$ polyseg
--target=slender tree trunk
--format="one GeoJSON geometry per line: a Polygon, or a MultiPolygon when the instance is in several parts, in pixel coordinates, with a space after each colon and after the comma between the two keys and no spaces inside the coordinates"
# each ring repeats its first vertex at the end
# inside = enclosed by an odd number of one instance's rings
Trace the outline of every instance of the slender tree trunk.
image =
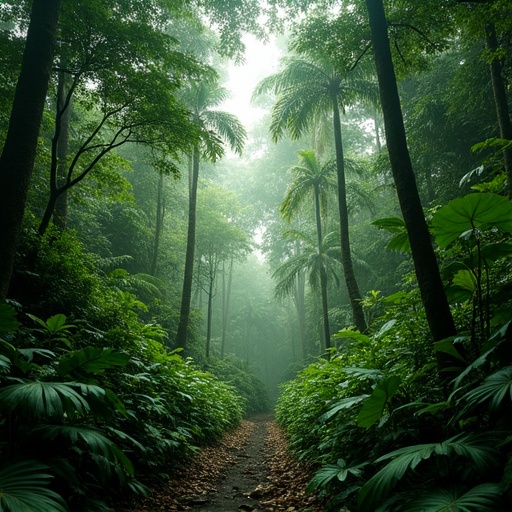
{"type": "Polygon", "coordinates": [[[36,154],[37,143],[53,60],[60,4],[60,0],[33,0],[30,20],[20,73],[17,84],[7,133],[0,161],[0,300],[6,297],[14,264],[16,249],[25,207],[27,194],[36,154]]]}
{"type": "Polygon", "coordinates": [[[207,324],[206,347],[206,357],[208,360],[210,356],[211,346],[212,311],[213,299],[213,293],[214,279],[215,279],[214,275],[210,275],[209,280],[208,294],[207,313],[207,324]]]}
{"type": "MultiPolygon", "coordinates": [[[[57,162],[56,175],[56,181],[52,184],[58,188],[64,186],[67,180],[67,172],[68,170],[67,159],[69,144],[70,121],[72,108],[70,99],[66,106],[67,89],[66,88],[66,71],[60,70],[58,76],[57,105],[57,116],[61,116],[60,123],[60,132],[58,136],[56,151],[57,162]]],[[[57,199],[53,213],[53,220],[56,226],[64,230],[67,224],[68,206],[68,194],[66,189],[57,199]]],[[[60,67],[65,67],[62,62],[60,67]]]]}
{"type": "MultiPolygon", "coordinates": [[[[500,133],[500,138],[512,141],[512,124],[509,112],[507,93],[502,73],[502,64],[497,58],[493,58],[489,66],[493,91],[493,94],[500,133]]],[[[507,192],[512,194],[512,147],[508,147],[504,152],[504,165],[507,177],[507,192]]],[[[495,28],[492,24],[485,27],[485,34],[486,46],[491,52],[495,52],[498,48],[498,43],[495,28]]]]}
{"type": "MultiPolygon", "coordinates": [[[[413,171],[407,144],[395,73],[388,39],[387,26],[382,0],[366,0],[371,29],[375,60],[379,84],[381,103],[383,111],[387,146],[401,210],[407,229],[410,242],[416,275],[431,334],[435,342],[457,334],[440,275],[428,228],[425,219],[413,171]]],[[[437,361],[442,367],[442,360],[437,361]]]]}
{"type": "Polygon", "coordinates": [[[199,161],[200,157],[198,148],[196,145],[193,150],[191,181],[190,183],[188,223],[187,242],[184,276],[180,314],[180,318],[178,326],[176,340],[177,346],[187,350],[187,340],[191,301],[195,251],[196,215],[197,195],[197,191],[199,171],[199,161]]]}
{"type": "Polygon", "coordinates": [[[163,173],[160,173],[159,178],[157,192],[156,219],[151,263],[150,268],[150,274],[155,277],[156,274],[160,242],[163,226],[163,222],[165,213],[163,189],[164,181],[163,173]]]}
{"type": "MultiPolygon", "coordinates": [[[[323,329],[325,348],[327,349],[331,347],[330,338],[330,330],[328,312],[327,281],[327,273],[322,263],[320,270],[321,293],[322,307],[323,329]]],[[[322,247],[322,229],[320,209],[320,203],[318,186],[314,188],[315,212],[317,235],[317,247],[319,256],[321,255],[322,247]]]]}
{"type": "Polygon", "coordinates": [[[378,154],[380,154],[382,149],[381,139],[380,134],[380,129],[379,116],[377,110],[375,110],[374,113],[374,118],[375,140],[376,150],[378,154]]]}
{"type": "Polygon", "coordinates": [[[293,298],[297,313],[301,353],[302,355],[302,360],[305,361],[307,357],[306,342],[306,325],[305,290],[305,276],[302,271],[297,274],[293,298]]]}
{"type": "Polygon", "coordinates": [[[361,302],[361,296],[355,276],[350,247],[349,232],[348,211],[346,193],[345,168],[342,137],[341,130],[341,121],[339,108],[337,97],[333,96],[332,100],[333,108],[333,123],[335,142],[338,189],[338,198],[340,222],[341,256],[345,281],[352,309],[353,320],[357,329],[361,332],[366,332],[367,327],[361,302]]]}
{"type": "Polygon", "coordinates": [[[323,327],[323,334],[325,346],[326,350],[327,349],[331,348],[330,331],[328,313],[327,283],[327,274],[325,268],[321,267],[320,270],[321,292],[322,307],[323,327]]]}
{"type": "Polygon", "coordinates": [[[221,350],[221,358],[223,358],[225,354],[225,350],[229,313],[229,306],[231,293],[233,272],[234,261],[234,257],[232,255],[231,257],[229,266],[229,270],[227,282],[226,284],[225,271],[223,273],[223,290],[222,313],[222,327],[221,350]]]}

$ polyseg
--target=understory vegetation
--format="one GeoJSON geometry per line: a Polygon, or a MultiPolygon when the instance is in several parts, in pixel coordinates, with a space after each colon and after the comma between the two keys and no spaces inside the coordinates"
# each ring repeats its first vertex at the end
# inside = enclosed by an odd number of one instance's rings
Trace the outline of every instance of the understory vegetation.
{"type": "Polygon", "coordinates": [[[0,306],[0,405],[3,415],[0,430],[2,465],[0,472],[0,504],[3,510],[64,511],[106,511],[127,492],[144,495],[147,483],[155,483],[178,469],[203,445],[217,440],[228,430],[237,426],[245,413],[264,410],[268,407],[265,388],[246,366],[236,360],[212,361],[207,371],[166,346],[166,332],[159,324],[143,319],[149,309],[129,291],[106,285],[104,274],[70,235],[38,248],[38,265],[30,276],[25,275],[23,284],[27,306],[12,302],[0,306]]]}
{"type": "Polygon", "coordinates": [[[277,420],[287,431],[292,448],[301,459],[313,462],[317,470],[308,487],[317,491],[326,502],[326,510],[338,510],[343,506],[362,511],[442,511],[457,510],[486,511],[507,509],[512,499],[512,451],[511,422],[512,376],[511,259],[512,207],[508,199],[491,194],[472,194],[450,202],[432,215],[431,228],[439,248],[438,253],[457,325],[459,335],[431,344],[414,279],[407,279],[402,290],[386,297],[374,290],[365,300],[365,307],[374,312],[369,335],[343,329],[333,336],[337,344],[328,358],[318,360],[300,372],[297,378],[285,384],[277,406],[277,420]]]}

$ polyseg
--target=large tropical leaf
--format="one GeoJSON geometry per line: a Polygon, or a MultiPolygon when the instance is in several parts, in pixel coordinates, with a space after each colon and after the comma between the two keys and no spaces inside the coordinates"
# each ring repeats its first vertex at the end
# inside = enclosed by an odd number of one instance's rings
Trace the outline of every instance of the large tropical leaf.
{"type": "Polygon", "coordinates": [[[86,444],[89,450],[94,454],[102,457],[112,464],[122,466],[130,476],[134,476],[134,469],[132,463],[124,453],[110,440],[100,431],[94,428],[70,425],[42,425],[34,430],[34,433],[39,435],[44,440],[48,440],[53,441],[60,438],[66,439],[73,445],[77,445],[81,442],[86,444]]]}
{"type": "Polygon", "coordinates": [[[89,347],[72,352],[68,355],[62,357],[59,363],[57,371],[62,376],[77,374],[77,375],[92,374],[96,375],[101,374],[107,369],[118,367],[126,366],[130,359],[129,355],[110,348],[89,347]]]}
{"type": "Polygon", "coordinates": [[[0,512],[69,512],[61,496],[48,488],[52,477],[47,466],[31,460],[25,460],[8,464],[0,469],[0,512]]]}
{"type": "Polygon", "coordinates": [[[358,497],[360,512],[374,512],[376,507],[386,499],[398,482],[408,471],[412,471],[424,460],[428,459],[432,456],[452,456],[457,455],[462,456],[470,460],[474,469],[483,475],[493,470],[500,458],[500,453],[495,446],[495,437],[490,434],[469,434],[455,436],[441,443],[432,443],[405,447],[389,453],[377,459],[376,463],[392,459],[389,463],[374,475],[362,488],[358,497]]]}
{"type": "Polygon", "coordinates": [[[75,389],[76,383],[45,382],[43,381],[22,381],[18,383],[9,385],[0,390],[0,407],[7,411],[17,411],[22,413],[28,418],[63,417],[65,413],[70,416],[82,415],[89,411],[89,404],[75,389]]]}
{"type": "Polygon", "coordinates": [[[508,396],[507,402],[509,405],[512,398],[512,366],[507,366],[490,375],[477,387],[466,393],[462,398],[467,404],[467,408],[472,408],[489,401],[489,409],[494,410],[499,409],[508,396]]]}
{"type": "Polygon", "coordinates": [[[495,512],[499,510],[503,510],[502,490],[498,483],[485,483],[468,490],[463,487],[437,488],[418,494],[404,505],[403,510],[409,512],[458,512],[462,511],[479,512],[495,512]]]}
{"type": "Polygon", "coordinates": [[[397,392],[401,382],[401,378],[398,376],[389,376],[377,383],[371,395],[363,401],[363,405],[358,415],[357,420],[359,426],[368,428],[374,424],[382,418],[386,406],[392,398],[397,392]]]}
{"type": "Polygon", "coordinates": [[[435,212],[432,221],[432,227],[437,244],[443,249],[465,233],[478,228],[483,229],[495,227],[505,232],[512,232],[512,202],[506,197],[489,193],[479,193],[477,194],[470,194],[464,197],[453,200],[435,212]]]}

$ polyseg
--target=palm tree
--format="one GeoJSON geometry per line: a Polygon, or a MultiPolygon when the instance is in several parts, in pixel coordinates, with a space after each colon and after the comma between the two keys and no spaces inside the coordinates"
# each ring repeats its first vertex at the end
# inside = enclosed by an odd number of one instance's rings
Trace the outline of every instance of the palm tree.
{"type": "Polygon", "coordinates": [[[281,297],[287,295],[293,290],[297,277],[306,272],[310,287],[316,291],[320,288],[322,304],[325,349],[331,348],[330,340],[328,311],[327,288],[328,277],[332,276],[338,285],[339,262],[335,257],[338,253],[339,249],[337,236],[335,232],[330,232],[322,239],[320,244],[313,238],[298,230],[289,230],[284,234],[292,240],[299,242],[301,251],[287,260],[275,270],[272,277],[277,280],[276,289],[276,296],[281,297]]]}
{"type": "Polygon", "coordinates": [[[199,130],[199,142],[192,147],[192,166],[190,178],[188,224],[184,277],[180,315],[176,338],[177,346],[187,349],[187,335],[191,301],[195,247],[196,217],[197,191],[200,162],[201,158],[215,161],[224,155],[224,141],[234,151],[241,154],[246,137],[246,133],[243,126],[233,114],[209,109],[223,102],[227,95],[226,90],[215,86],[205,81],[191,87],[188,97],[192,121],[199,130]]]}
{"type": "Polygon", "coordinates": [[[329,62],[321,62],[318,58],[314,62],[305,59],[291,58],[283,70],[263,80],[256,89],[255,96],[272,89],[278,96],[272,111],[271,131],[276,142],[287,130],[293,139],[297,139],[313,127],[316,121],[326,114],[332,115],[335,145],[341,244],[341,255],[345,281],[352,308],[353,319],[357,329],[364,333],[367,328],[361,303],[361,298],[354,272],[350,248],[348,213],[346,191],[345,168],[340,112],[343,108],[342,97],[346,101],[353,98],[356,94],[370,96],[373,89],[367,80],[345,81],[329,62]]]}
{"type": "MultiPolygon", "coordinates": [[[[295,176],[287,191],[280,210],[285,220],[290,221],[296,216],[308,198],[312,195],[314,204],[317,236],[317,252],[321,255],[323,242],[321,210],[326,208],[329,188],[334,188],[334,184],[330,179],[334,169],[331,162],[321,166],[312,150],[303,150],[298,152],[301,159],[300,165],[293,166],[290,170],[295,176]]],[[[327,273],[324,265],[319,266],[322,303],[324,336],[326,347],[330,347],[330,333],[328,315],[327,290],[327,273]]]]}

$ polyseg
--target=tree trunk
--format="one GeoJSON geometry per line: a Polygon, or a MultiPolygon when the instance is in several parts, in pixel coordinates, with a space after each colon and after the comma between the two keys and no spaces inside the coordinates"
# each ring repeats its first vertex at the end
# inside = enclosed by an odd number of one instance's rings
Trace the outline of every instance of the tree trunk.
{"type": "Polygon", "coordinates": [[[199,163],[200,156],[198,147],[196,145],[193,150],[192,167],[189,198],[188,226],[184,276],[180,314],[180,318],[178,326],[176,340],[177,346],[187,350],[187,341],[188,329],[191,301],[194,264],[196,223],[197,185],[198,187],[199,163]]]}
{"type": "Polygon", "coordinates": [[[321,292],[322,307],[323,329],[323,334],[325,346],[325,350],[331,348],[330,335],[330,331],[328,313],[327,283],[327,274],[325,268],[321,267],[320,270],[321,292]]]}
{"type": "MultiPolygon", "coordinates": [[[[489,66],[493,91],[493,94],[500,133],[500,138],[512,141],[512,125],[509,112],[508,104],[507,93],[502,73],[502,64],[497,58],[493,58],[489,66]]],[[[504,165],[507,177],[507,192],[512,194],[512,147],[508,147],[504,152],[504,165]]],[[[491,52],[495,52],[498,48],[498,43],[495,28],[492,24],[485,27],[485,34],[486,46],[491,52]]]]}
{"type": "Polygon", "coordinates": [[[348,211],[346,193],[345,168],[342,137],[341,130],[341,120],[337,96],[333,96],[332,100],[333,108],[333,123],[335,142],[336,158],[338,199],[340,223],[341,253],[341,257],[344,273],[344,277],[351,305],[354,324],[360,332],[366,332],[367,327],[361,302],[361,296],[354,273],[350,247],[349,232],[348,211]]]}
{"type": "Polygon", "coordinates": [[[207,324],[206,347],[206,358],[208,359],[210,358],[211,344],[211,337],[212,315],[213,289],[215,276],[210,274],[209,281],[208,293],[207,314],[207,324]]]}
{"type": "Polygon", "coordinates": [[[31,15],[23,57],[21,70],[16,88],[7,134],[0,161],[0,241],[0,300],[6,298],[14,263],[17,244],[24,212],[27,194],[34,163],[40,126],[52,68],[60,4],[60,0],[33,0],[31,15]]]}
{"type": "Polygon", "coordinates": [[[161,235],[163,227],[163,223],[165,212],[163,192],[164,177],[162,172],[159,177],[157,192],[156,219],[152,256],[151,260],[150,273],[153,276],[157,275],[156,274],[161,235]]]}
{"type": "Polygon", "coordinates": [[[234,257],[231,256],[229,268],[228,278],[226,284],[225,268],[223,272],[222,282],[223,286],[222,313],[222,327],[221,350],[221,358],[223,358],[225,354],[226,337],[227,333],[229,305],[230,301],[231,292],[234,261],[234,257]]]}
{"type": "Polygon", "coordinates": [[[305,275],[302,271],[297,274],[293,298],[297,313],[299,332],[300,344],[302,356],[302,361],[306,361],[307,354],[306,345],[306,318],[305,295],[305,275]]]}
{"type": "MultiPolygon", "coordinates": [[[[70,99],[66,104],[67,89],[66,91],[66,75],[65,71],[61,70],[58,76],[57,107],[57,116],[60,116],[60,128],[57,141],[56,154],[57,163],[56,174],[56,178],[52,184],[58,188],[63,187],[67,181],[67,172],[68,170],[67,159],[69,144],[70,121],[72,108],[70,99]]],[[[64,230],[67,223],[68,201],[67,188],[63,193],[58,196],[53,213],[53,220],[55,225],[64,230]]],[[[64,67],[62,61],[60,66],[64,67]]]]}
{"type": "MultiPolygon", "coordinates": [[[[410,242],[415,271],[429,327],[434,341],[441,340],[457,334],[440,275],[439,270],[419,196],[408,149],[397,85],[387,32],[387,25],[382,0],[366,0],[367,9],[369,14],[375,60],[379,84],[380,96],[384,117],[385,131],[389,156],[400,205],[410,242]]],[[[442,360],[437,361],[442,367],[442,360]]]]}
{"type": "MultiPolygon", "coordinates": [[[[322,264],[320,271],[321,293],[322,307],[323,329],[325,348],[327,349],[331,347],[330,340],[330,332],[328,312],[327,281],[327,274],[325,269],[322,264]]],[[[315,213],[317,233],[317,248],[319,257],[321,257],[322,245],[322,229],[320,209],[320,202],[318,185],[314,189],[315,213]]]]}

